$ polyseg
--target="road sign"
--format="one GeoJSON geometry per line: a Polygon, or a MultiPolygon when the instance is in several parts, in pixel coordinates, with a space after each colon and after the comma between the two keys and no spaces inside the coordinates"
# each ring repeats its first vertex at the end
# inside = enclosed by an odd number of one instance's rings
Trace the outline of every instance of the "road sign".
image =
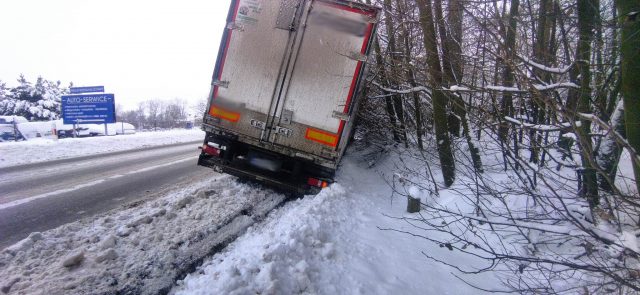
{"type": "Polygon", "coordinates": [[[89,93],[104,92],[104,86],[89,86],[87,87],[72,87],[69,89],[71,94],[89,93]]]}
{"type": "Polygon", "coordinates": [[[92,124],[115,123],[115,106],[114,94],[81,94],[79,95],[66,95],[61,97],[63,122],[65,124],[92,124]]]}

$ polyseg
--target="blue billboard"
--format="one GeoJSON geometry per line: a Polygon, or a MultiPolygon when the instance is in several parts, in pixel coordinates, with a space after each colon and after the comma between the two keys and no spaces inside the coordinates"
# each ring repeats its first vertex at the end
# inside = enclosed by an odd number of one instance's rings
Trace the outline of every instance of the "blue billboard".
{"type": "Polygon", "coordinates": [[[89,93],[104,92],[104,86],[89,86],[87,87],[73,87],[69,88],[71,94],[89,93]]]}
{"type": "Polygon", "coordinates": [[[92,124],[115,123],[115,105],[114,94],[81,94],[79,95],[66,95],[61,97],[63,124],[92,124]]]}

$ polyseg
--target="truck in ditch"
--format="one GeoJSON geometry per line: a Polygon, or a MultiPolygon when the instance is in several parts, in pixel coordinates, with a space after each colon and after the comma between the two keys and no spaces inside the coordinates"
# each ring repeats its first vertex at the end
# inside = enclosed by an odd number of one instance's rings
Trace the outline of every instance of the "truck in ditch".
{"type": "Polygon", "coordinates": [[[198,164],[229,174],[254,180],[299,194],[315,193],[332,182],[337,168],[353,130],[359,99],[362,95],[367,61],[378,23],[379,8],[352,1],[328,0],[232,0],[230,7],[215,66],[207,110],[204,115],[202,128],[206,133],[198,164]]]}

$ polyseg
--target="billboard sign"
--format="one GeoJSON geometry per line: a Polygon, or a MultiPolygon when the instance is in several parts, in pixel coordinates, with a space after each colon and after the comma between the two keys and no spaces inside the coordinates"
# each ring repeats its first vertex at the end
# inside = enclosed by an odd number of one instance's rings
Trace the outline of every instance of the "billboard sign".
{"type": "Polygon", "coordinates": [[[104,92],[104,86],[90,86],[86,87],[73,87],[69,88],[71,94],[89,93],[93,93],[104,92]]]}
{"type": "Polygon", "coordinates": [[[114,94],[81,94],[79,95],[66,95],[61,97],[62,107],[63,124],[92,124],[115,123],[115,103],[114,94]]]}

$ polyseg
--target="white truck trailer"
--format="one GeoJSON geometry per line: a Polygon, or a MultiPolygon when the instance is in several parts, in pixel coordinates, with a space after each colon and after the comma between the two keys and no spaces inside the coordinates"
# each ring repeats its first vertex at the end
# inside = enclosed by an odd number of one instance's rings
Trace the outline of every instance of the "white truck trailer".
{"type": "Polygon", "coordinates": [[[334,175],[351,135],[366,73],[366,62],[373,42],[378,20],[379,8],[351,1],[333,0],[232,0],[215,67],[207,111],[203,119],[203,130],[207,132],[198,164],[226,173],[255,180],[297,193],[315,193],[333,181],[334,175]]]}

